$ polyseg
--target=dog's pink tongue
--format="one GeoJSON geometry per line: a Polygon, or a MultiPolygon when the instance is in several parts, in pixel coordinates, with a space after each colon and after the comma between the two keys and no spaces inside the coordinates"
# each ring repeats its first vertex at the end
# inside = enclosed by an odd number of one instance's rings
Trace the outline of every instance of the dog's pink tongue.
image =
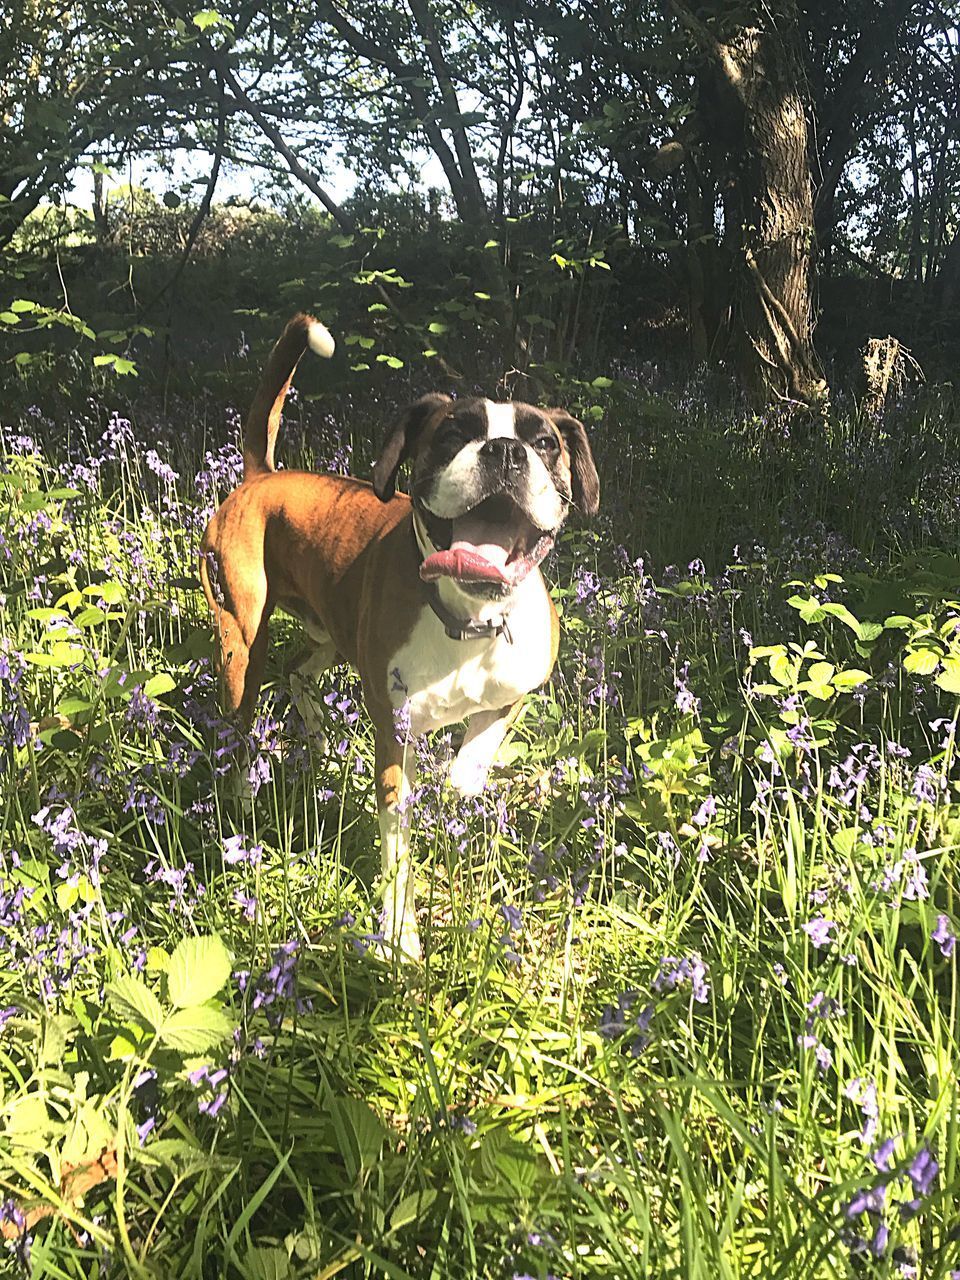
{"type": "Polygon", "coordinates": [[[490,540],[497,532],[488,522],[474,517],[466,516],[453,521],[453,536],[449,550],[435,552],[424,560],[420,570],[421,578],[428,581],[447,576],[463,581],[485,581],[510,582],[506,567],[512,545],[505,545],[509,537],[505,533],[502,541],[490,540]]]}
{"type": "Polygon", "coordinates": [[[446,575],[462,581],[481,580],[504,582],[509,581],[505,569],[507,552],[497,544],[489,543],[475,544],[462,540],[452,542],[450,549],[437,552],[425,559],[420,568],[421,579],[429,581],[446,575]]]}

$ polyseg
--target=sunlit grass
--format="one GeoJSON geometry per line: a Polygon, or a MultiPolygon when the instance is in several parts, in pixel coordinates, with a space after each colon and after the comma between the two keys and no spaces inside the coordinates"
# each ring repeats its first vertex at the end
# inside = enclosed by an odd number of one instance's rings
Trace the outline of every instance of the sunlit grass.
{"type": "MultiPolygon", "coordinates": [[[[599,436],[607,514],[597,530],[571,531],[550,571],[565,624],[560,672],[529,704],[485,799],[460,803],[442,787],[450,740],[425,742],[414,823],[426,965],[398,967],[380,957],[371,733],[349,672],[331,671],[318,690],[327,736],[310,742],[289,705],[287,666],[298,644],[294,625],[277,618],[260,722],[244,745],[217,713],[208,627],[195,581],[195,545],[212,506],[236,481],[236,455],[208,421],[200,442],[146,416],[135,434],[119,417],[7,427],[0,501],[4,766],[0,896],[0,1178],[6,1246],[39,1276],[646,1276],[733,1277],[946,1276],[960,1265],[955,1229],[958,1030],[955,958],[957,617],[955,428],[933,414],[891,433],[882,422],[839,418],[810,440],[771,439],[772,426],[649,397],[614,406],[599,436]],[[191,962],[183,940],[217,935],[229,953],[229,976],[207,992],[213,962],[191,962]],[[237,758],[255,775],[256,804],[245,807],[230,776],[237,758]],[[923,462],[898,450],[911,433],[923,462]]],[[[367,463],[364,423],[348,437],[308,413],[290,426],[287,457],[367,463]]]]}

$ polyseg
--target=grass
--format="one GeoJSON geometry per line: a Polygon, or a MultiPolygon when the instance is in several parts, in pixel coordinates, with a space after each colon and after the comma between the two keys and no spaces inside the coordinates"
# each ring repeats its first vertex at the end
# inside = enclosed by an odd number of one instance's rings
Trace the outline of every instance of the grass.
{"type": "MultiPolygon", "coordinates": [[[[198,406],[163,417],[144,404],[127,420],[95,404],[68,417],[4,423],[0,524],[3,837],[0,841],[0,1216],[10,1267],[40,1277],[738,1277],[948,1276],[957,1268],[957,841],[960,821],[955,742],[960,681],[957,424],[949,403],[907,406],[887,421],[840,414],[800,439],[781,425],[707,407],[698,394],[643,393],[621,381],[595,434],[604,478],[604,516],[595,528],[569,531],[550,570],[565,625],[559,673],[526,709],[487,797],[456,802],[441,785],[450,740],[424,742],[415,834],[427,959],[423,969],[399,969],[379,959],[371,734],[350,672],[334,671],[320,688],[327,741],[308,741],[290,707],[286,668],[297,646],[295,626],[278,619],[261,719],[249,748],[259,792],[250,814],[233,796],[228,774],[239,745],[217,714],[209,632],[194,574],[199,531],[236,476],[235,417],[198,406]]],[[[300,402],[284,426],[286,459],[369,470],[371,424],[300,402]]]]}

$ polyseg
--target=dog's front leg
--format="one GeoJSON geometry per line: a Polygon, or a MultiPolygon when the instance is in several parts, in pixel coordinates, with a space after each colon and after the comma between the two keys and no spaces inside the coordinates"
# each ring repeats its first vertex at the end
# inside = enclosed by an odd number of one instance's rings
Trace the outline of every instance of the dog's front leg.
{"type": "Polygon", "coordinates": [[[415,775],[415,764],[412,745],[397,742],[392,723],[389,729],[378,728],[376,738],[376,772],[378,811],[381,838],[382,884],[384,907],[384,932],[387,948],[405,959],[419,961],[422,955],[416,920],[414,896],[414,878],[409,841],[410,803],[415,775]]]}
{"type": "Polygon", "coordinates": [[[482,793],[486,783],[489,770],[508,731],[520,710],[522,699],[511,705],[494,711],[476,712],[470,717],[462,745],[450,768],[449,779],[451,786],[463,796],[476,796],[482,793]]]}

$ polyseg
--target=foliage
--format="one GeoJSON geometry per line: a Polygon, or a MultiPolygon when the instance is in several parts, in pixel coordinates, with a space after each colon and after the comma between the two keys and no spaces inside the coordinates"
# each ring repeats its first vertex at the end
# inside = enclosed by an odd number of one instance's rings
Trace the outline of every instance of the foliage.
{"type": "MultiPolygon", "coordinates": [[[[226,174],[282,212],[321,207],[359,249],[366,228],[389,229],[388,207],[400,188],[419,188],[427,206],[419,269],[453,241],[474,303],[482,297],[497,339],[487,357],[495,377],[567,358],[591,341],[599,322],[629,346],[652,318],[686,329],[688,356],[737,362],[759,270],[789,313],[798,304],[765,259],[795,238],[803,293],[815,234],[828,323],[823,350],[849,357],[882,320],[924,358],[951,344],[960,273],[955,115],[956,8],[887,0],[882,4],[725,5],[584,5],[570,15],[491,2],[469,11],[435,0],[396,7],[356,0],[347,11],[328,0],[306,9],[236,0],[213,9],[84,0],[63,17],[47,3],[16,6],[0,23],[0,102],[6,163],[0,176],[0,245],[9,247],[14,270],[29,264],[33,213],[44,217],[48,251],[68,244],[93,186],[86,228],[98,245],[123,244],[132,271],[145,251],[188,255],[226,174]],[[780,96],[812,120],[807,151],[764,184],[740,160],[748,136],[762,142],[766,117],[737,134],[745,107],[722,97],[723,49],[755,74],[753,32],[762,38],[771,112],[780,96]],[[141,235],[124,236],[119,197],[137,203],[128,183],[134,162],[151,169],[159,201],[180,219],[136,218],[141,235]],[[788,186],[810,213],[789,236],[764,232],[762,214],[788,186]],[[613,251],[643,276],[642,290],[629,269],[618,292],[599,279],[613,251]],[[361,211],[331,194],[327,174],[349,179],[361,211]],[[787,30],[799,35],[779,61],[774,47],[787,30]],[[577,277],[557,306],[561,272],[577,277]]],[[[139,323],[156,296],[133,297],[139,323]]],[[[787,323],[780,337],[793,343],[799,325],[787,323]]],[[[421,270],[400,274],[419,287],[421,270]]]]}
{"type": "MultiPolygon", "coordinates": [[[[0,501],[4,760],[0,977],[3,1239],[39,1276],[228,1275],[844,1276],[956,1270],[956,935],[958,582],[956,438],[949,414],[905,410],[900,420],[836,418],[811,445],[694,395],[582,386],[604,415],[593,429],[604,474],[606,525],[567,533],[551,573],[565,631],[558,677],[527,706],[489,796],[456,802],[441,785],[450,740],[425,741],[415,824],[429,960],[423,972],[397,970],[378,956],[371,735],[348,671],[331,672],[319,692],[326,742],[308,738],[289,704],[287,668],[296,629],[278,621],[265,705],[250,742],[238,743],[217,712],[193,552],[210,509],[237,479],[236,414],[209,421],[200,407],[166,416],[145,400],[131,421],[94,403],[61,421],[37,410],[4,428],[0,501]],[[248,810],[228,783],[235,753],[246,759],[257,800],[248,810]]],[[[288,460],[366,473],[371,425],[347,402],[292,399],[283,438],[288,460]]]]}

